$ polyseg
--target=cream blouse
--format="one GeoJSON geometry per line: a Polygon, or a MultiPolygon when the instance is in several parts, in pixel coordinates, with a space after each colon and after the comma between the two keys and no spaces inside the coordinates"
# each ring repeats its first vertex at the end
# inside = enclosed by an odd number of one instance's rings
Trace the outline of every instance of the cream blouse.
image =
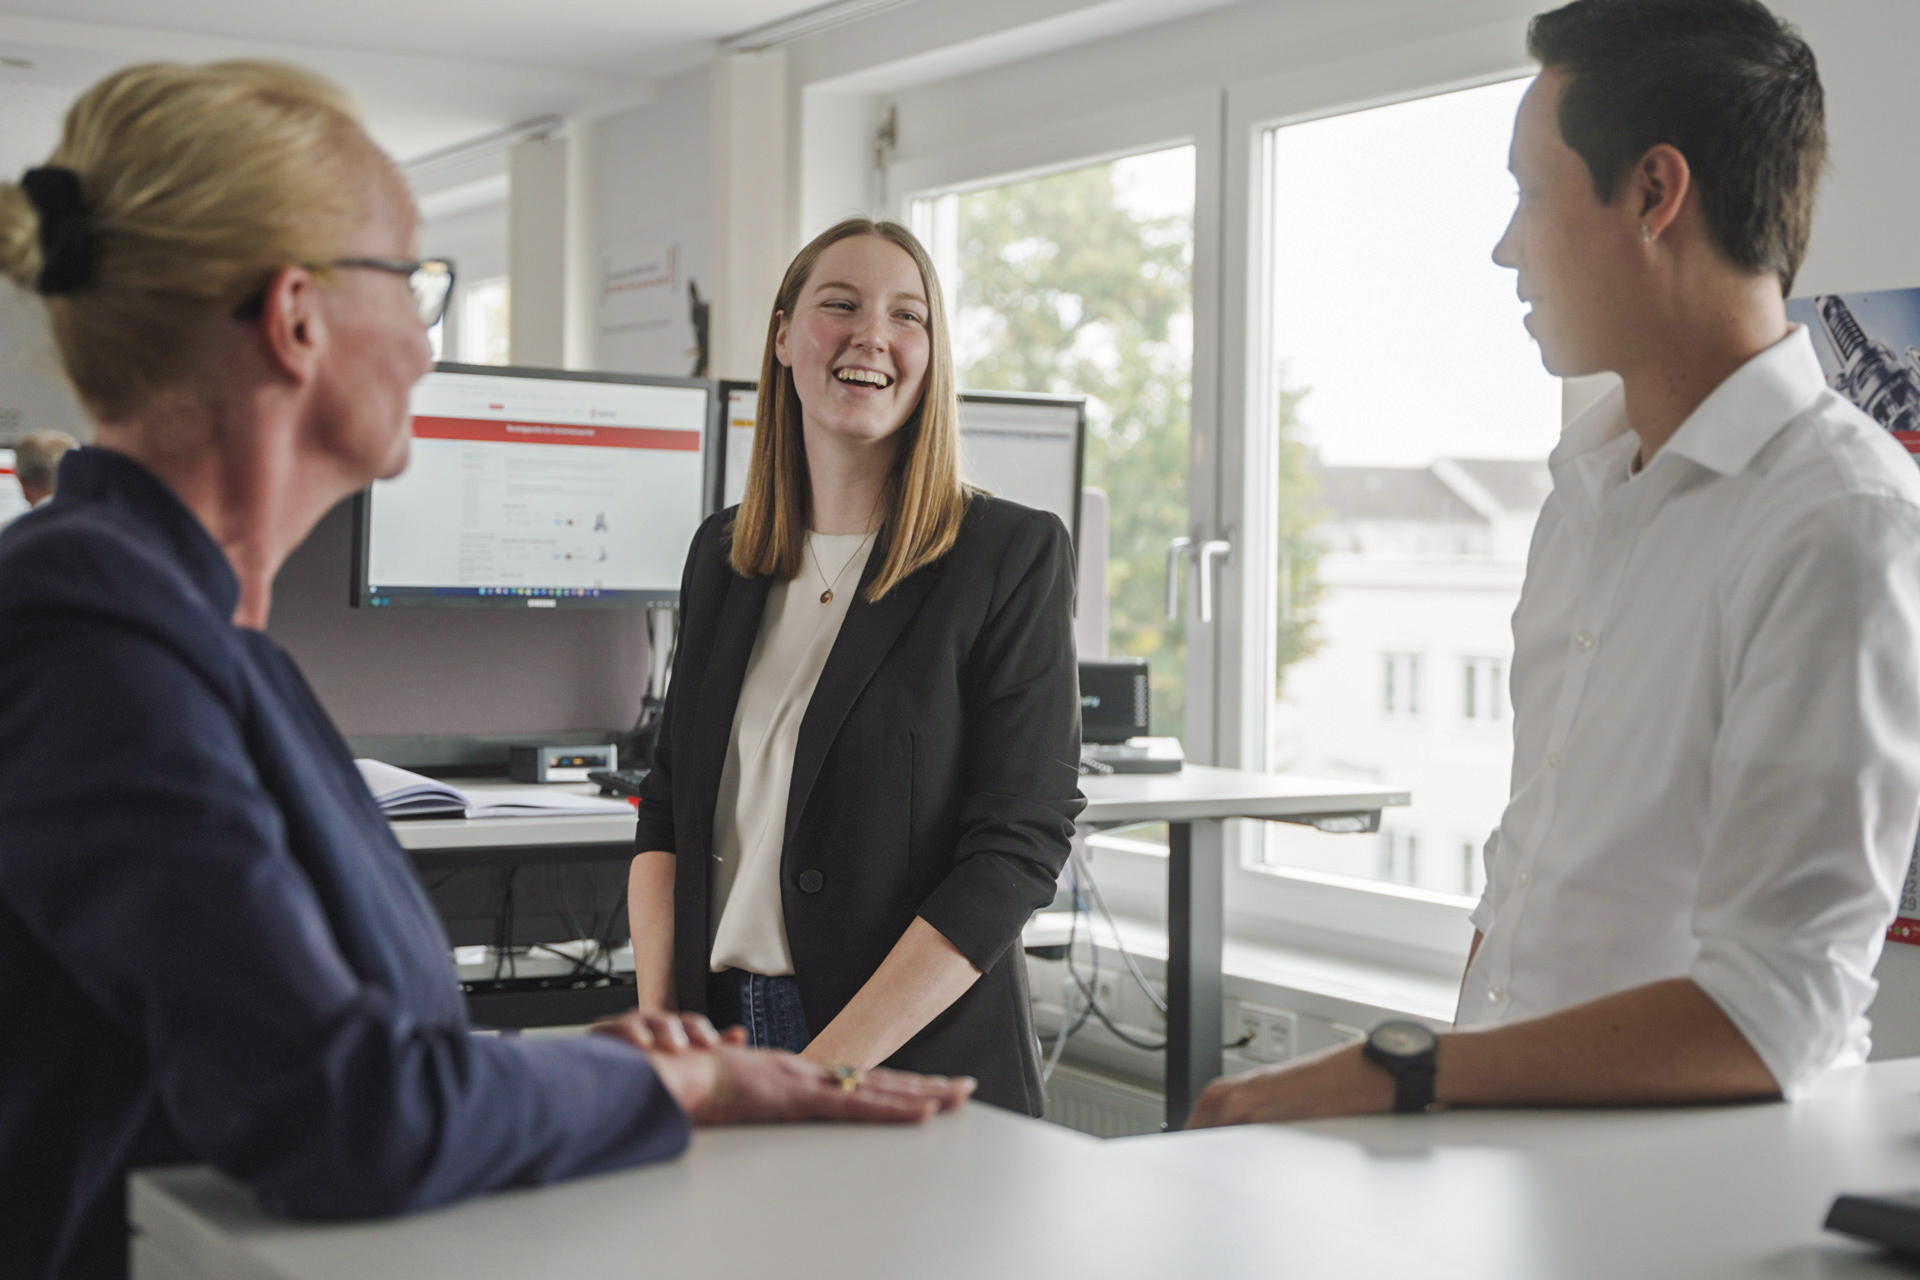
{"type": "Polygon", "coordinates": [[[802,570],[793,581],[772,584],[737,704],[716,802],[711,908],[714,927],[711,971],[734,968],[769,976],[790,975],[793,971],[782,906],[780,874],[790,782],[800,726],[873,549],[874,535],[810,535],[802,570]],[[831,600],[821,602],[831,584],[831,600]]]}

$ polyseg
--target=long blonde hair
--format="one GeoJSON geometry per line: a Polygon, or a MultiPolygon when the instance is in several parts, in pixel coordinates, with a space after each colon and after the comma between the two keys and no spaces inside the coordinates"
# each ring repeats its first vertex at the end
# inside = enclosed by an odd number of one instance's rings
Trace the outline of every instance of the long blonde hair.
{"type": "MultiPolygon", "coordinates": [[[[245,300],[285,265],[322,263],[336,256],[369,216],[370,189],[382,184],[407,199],[396,170],[365,133],[344,93],[311,73],[279,63],[236,61],[200,66],[152,64],[129,67],[103,79],[73,104],[48,166],[71,171],[80,184],[89,269],[85,282],[46,298],[55,339],[68,375],[90,413],[107,422],[133,415],[193,373],[192,351],[207,321],[245,300]]],[[[42,283],[41,215],[22,186],[0,182],[0,273],[30,291],[42,283]]]]}
{"type": "Polygon", "coordinates": [[[837,223],[802,249],[788,268],[777,294],[769,325],[756,413],[756,428],[744,497],[732,525],[730,563],[736,574],[791,580],[802,570],[810,518],[811,489],[802,426],[802,412],[792,373],[775,355],[775,340],[783,315],[791,318],[818,258],[834,243],[857,236],[874,236],[900,247],[913,259],[921,275],[929,311],[930,358],[920,403],[899,430],[900,443],[883,502],[884,560],[866,593],[870,603],[879,601],[905,578],[943,557],[956,542],[970,492],[960,479],[957,390],[938,277],[928,254],[912,232],[895,222],[853,218],[837,223]]]}

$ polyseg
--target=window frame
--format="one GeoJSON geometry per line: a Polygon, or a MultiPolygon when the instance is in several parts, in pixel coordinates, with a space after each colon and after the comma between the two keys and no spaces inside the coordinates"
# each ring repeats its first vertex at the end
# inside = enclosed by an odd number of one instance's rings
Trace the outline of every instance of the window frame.
{"type": "MultiPolygon", "coordinates": [[[[1275,461],[1265,422],[1277,402],[1272,359],[1272,244],[1268,208],[1273,189],[1271,132],[1284,127],[1529,76],[1538,70],[1523,56],[1525,21],[1514,18],[1327,63],[1227,85],[1223,298],[1226,336],[1222,375],[1222,475],[1220,514],[1223,526],[1266,533],[1237,546],[1220,598],[1231,623],[1221,641],[1221,763],[1262,771],[1268,767],[1269,717],[1277,690],[1269,645],[1277,625],[1275,593],[1258,589],[1275,578],[1278,552],[1270,473],[1275,461]]],[[[1305,936],[1333,934],[1328,945],[1427,969],[1438,955],[1465,956],[1474,897],[1264,864],[1262,823],[1229,823],[1227,886],[1230,927],[1238,904],[1243,921],[1269,921],[1305,936]]]]}
{"type": "MultiPolygon", "coordinates": [[[[1193,345],[1188,462],[1189,536],[1198,541],[1219,526],[1219,470],[1212,464],[1221,447],[1220,370],[1225,341],[1220,326],[1222,151],[1223,93],[1215,87],[1055,122],[1015,133],[989,137],[949,151],[897,160],[887,169],[887,216],[910,226],[913,202],[1050,175],[1178,146],[1195,148],[1193,300],[1193,345]]],[[[1185,611],[1187,714],[1183,743],[1188,759],[1200,764],[1223,763],[1217,745],[1218,673],[1217,638],[1229,613],[1219,609],[1211,627],[1199,623],[1191,566],[1181,594],[1185,611]]]]}
{"type": "MultiPolygon", "coordinates": [[[[1057,101],[1036,101],[1036,115],[1054,116],[1046,125],[987,134],[938,153],[900,156],[887,168],[885,215],[906,221],[913,201],[1066,170],[1179,144],[1196,147],[1193,398],[1189,461],[1190,526],[1194,537],[1226,537],[1235,547],[1218,572],[1213,626],[1199,624],[1190,567],[1183,594],[1187,611],[1188,758],[1199,763],[1264,770],[1274,685],[1270,648],[1278,602],[1272,589],[1278,558],[1268,473],[1274,461],[1264,419],[1274,402],[1270,359],[1267,147],[1270,129],[1532,75],[1536,69],[1524,56],[1525,17],[1514,16],[1270,75],[1238,79],[1215,63],[1186,75],[1186,91],[1132,105],[1059,119],[1057,101]]],[[[1475,898],[1260,863],[1265,823],[1235,820],[1227,824],[1226,900],[1228,935],[1337,953],[1426,971],[1457,973],[1472,932],[1468,917],[1475,898]]],[[[1151,916],[1154,896],[1164,896],[1164,862],[1150,854],[1120,851],[1102,857],[1140,890],[1129,911],[1151,916]]],[[[1099,62],[1092,52],[1070,49],[1036,61],[1037,68],[1065,79],[1099,62]]],[[[1445,706],[1430,687],[1423,703],[1445,706]]]]}

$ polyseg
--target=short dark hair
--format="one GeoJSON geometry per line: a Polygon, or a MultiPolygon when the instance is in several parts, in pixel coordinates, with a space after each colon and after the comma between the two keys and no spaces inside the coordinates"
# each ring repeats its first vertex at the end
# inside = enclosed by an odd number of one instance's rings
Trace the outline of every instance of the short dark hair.
{"type": "Polygon", "coordinates": [[[1528,49],[1545,67],[1566,72],[1569,81],[1558,113],[1562,139],[1587,163],[1598,199],[1610,204],[1627,172],[1655,145],[1670,144],[1686,156],[1711,234],[1734,265],[1755,273],[1771,271],[1790,294],[1809,239],[1817,186],[1826,162],[1824,98],[1813,52],[1793,27],[1777,18],[1758,0],[1578,0],[1531,20],[1528,49]]]}

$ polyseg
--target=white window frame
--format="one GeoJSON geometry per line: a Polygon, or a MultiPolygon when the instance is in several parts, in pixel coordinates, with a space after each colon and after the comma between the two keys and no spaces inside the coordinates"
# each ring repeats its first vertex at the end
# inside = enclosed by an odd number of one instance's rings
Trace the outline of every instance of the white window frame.
{"type": "MultiPolygon", "coordinates": [[[[990,135],[938,154],[900,157],[888,169],[888,215],[905,221],[912,201],[1032,177],[1182,144],[1196,146],[1194,299],[1195,333],[1189,490],[1192,537],[1225,537],[1235,545],[1216,582],[1214,624],[1199,623],[1190,576],[1186,585],[1188,722],[1185,743],[1191,761],[1254,769],[1267,769],[1267,720],[1275,693],[1270,650],[1276,603],[1260,585],[1273,581],[1276,557],[1268,471],[1274,463],[1264,420],[1272,400],[1265,200],[1265,152],[1268,129],[1517,78],[1534,71],[1523,55],[1525,19],[1517,16],[1269,76],[1223,81],[1196,74],[1186,93],[1009,133],[990,135]]],[[[1470,936],[1471,897],[1294,869],[1259,866],[1263,823],[1228,823],[1227,924],[1229,935],[1440,972],[1457,972],[1470,936]]],[[[1120,879],[1119,893],[1145,914],[1165,885],[1163,860],[1136,848],[1102,854],[1120,879]]],[[[1080,55],[1068,49],[1040,63],[1063,68],[1080,55]]],[[[1436,707],[1440,689],[1428,687],[1424,703],[1436,707]]],[[[1428,685],[1439,678],[1429,662],[1428,685]]]]}
{"type": "MultiPolygon", "coordinates": [[[[1225,527],[1266,532],[1236,547],[1228,583],[1220,593],[1229,625],[1221,639],[1221,762],[1253,769],[1268,768],[1268,717],[1276,693],[1270,653],[1275,603],[1258,585],[1273,580],[1277,551],[1268,474],[1274,464],[1269,433],[1261,429],[1276,398],[1271,381],[1272,245],[1267,234],[1269,130],[1531,75],[1535,69],[1524,57],[1524,20],[1515,18],[1267,77],[1231,83],[1227,92],[1222,294],[1227,337],[1222,370],[1222,476],[1220,518],[1225,527]]],[[[1471,934],[1469,897],[1260,864],[1258,824],[1239,823],[1240,847],[1230,845],[1227,890],[1230,930],[1236,917],[1260,916],[1291,931],[1337,934],[1331,945],[1423,968],[1460,962],[1471,934]]]]}
{"type": "MultiPolygon", "coordinates": [[[[1219,388],[1222,339],[1219,321],[1222,93],[1212,89],[1064,120],[1014,134],[992,137],[938,155],[897,160],[888,170],[889,216],[907,224],[912,202],[1076,169],[1185,144],[1195,147],[1195,185],[1193,286],[1194,326],[1189,462],[1189,535],[1198,540],[1218,527],[1219,473],[1213,463],[1220,446],[1219,388]]],[[[1218,763],[1216,714],[1218,703],[1217,637],[1228,614],[1221,609],[1211,627],[1200,624],[1190,570],[1185,582],[1187,720],[1183,741],[1188,758],[1197,763],[1218,763]]]]}

